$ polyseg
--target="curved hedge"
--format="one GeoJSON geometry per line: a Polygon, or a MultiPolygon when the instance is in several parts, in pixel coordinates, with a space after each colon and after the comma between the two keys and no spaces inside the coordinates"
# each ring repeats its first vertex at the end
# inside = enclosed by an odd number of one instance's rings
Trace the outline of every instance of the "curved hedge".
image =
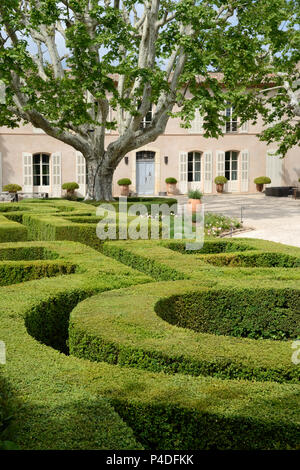
{"type": "Polygon", "coordinates": [[[27,228],[17,222],[10,220],[4,216],[0,214],[0,244],[1,242],[18,241],[27,240],[27,228]]]}
{"type": "MultiPolygon", "coordinates": [[[[252,298],[263,299],[267,291],[258,287],[252,290],[233,289],[231,299],[228,290],[202,289],[193,281],[153,283],[148,289],[139,286],[95,296],[79,304],[71,314],[69,333],[69,345],[71,354],[94,361],[105,361],[110,363],[150,370],[154,372],[160,371],[193,375],[208,375],[225,378],[247,379],[260,381],[299,382],[300,370],[291,363],[291,343],[286,341],[244,339],[197,332],[175,326],[170,323],[178,323],[178,317],[174,319],[174,308],[180,309],[185,300],[191,311],[191,316],[184,315],[180,318],[182,325],[190,328],[195,320],[199,325],[198,308],[205,296],[203,310],[208,317],[205,307],[212,301],[214,306],[218,306],[218,297],[226,312],[226,306],[223,302],[225,293],[229,302],[239,299],[241,306],[247,305],[247,292],[252,298]],[[165,321],[158,317],[156,311],[165,321]]],[[[218,320],[219,329],[228,327],[228,318],[233,325],[229,309],[225,323],[213,317],[205,325],[206,329],[210,328],[212,333],[218,320]]],[[[281,300],[282,291],[269,288],[268,299],[275,297],[273,304],[281,300]]],[[[250,312],[249,325],[256,331],[256,325],[250,312]]],[[[299,290],[294,300],[291,292],[287,290],[286,295],[290,294],[290,302],[299,298],[299,290]]],[[[267,324],[269,318],[266,309],[264,320],[267,324]]],[[[236,321],[236,329],[242,326],[236,321]]],[[[296,328],[295,321],[292,326],[296,328]]]]}
{"type": "MultiPolygon", "coordinates": [[[[9,406],[13,419],[11,426],[6,431],[6,439],[14,442],[22,449],[140,449],[141,445],[135,439],[132,431],[114,410],[101,388],[97,391],[95,386],[98,382],[101,386],[101,375],[110,376],[110,371],[103,367],[95,368],[82,361],[67,356],[38,342],[26,331],[25,322],[29,330],[28,317],[34,317],[34,310],[39,312],[39,325],[44,327],[44,335],[53,338],[50,321],[44,321],[53,317],[53,325],[61,338],[60,328],[67,320],[68,315],[61,312],[60,307],[64,306],[66,312],[68,305],[66,301],[76,293],[81,293],[76,301],[104,290],[128,286],[142,282],[151,282],[150,278],[112,260],[107,263],[107,258],[81,244],[62,242],[23,242],[19,244],[4,244],[0,246],[12,257],[14,250],[19,249],[25,252],[32,248],[37,252],[39,248],[56,254],[61,262],[78,265],[75,273],[54,278],[35,280],[24,283],[0,287],[0,339],[5,342],[7,351],[7,364],[0,369],[3,379],[7,381],[10,389],[9,406]],[[56,325],[60,312],[64,318],[56,325]],[[51,306],[47,317],[47,305],[51,306]]],[[[71,309],[77,303],[70,303],[71,309]]],[[[16,257],[21,258],[19,251],[16,257]]],[[[37,339],[44,341],[45,337],[37,339]]]]}
{"type": "MultiPolygon", "coordinates": [[[[246,337],[256,339],[271,339],[275,340],[296,339],[300,333],[300,290],[293,289],[255,288],[247,288],[241,289],[233,288],[231,289],[211,289],[185,293],[180,295],[176,294],[158,301],[155,306],[156,313],[163,319],[171,324],[201,332],[217,335],[225,335],[237,337],[246,337]]],[[[264,353],[264,346],[261,342],[261,352],[264,353]]]]}
{"type": "MultiPolygon", "coordinates": [[[[257,240],[210,240],[197,252],[185,253],[183,241],[117,241],[104,243],[99,247],[105,255],[78,243],[68,242],[26,242],[2,245],[2,262],[25,264],[53,263],[76,266],[74,273],[0,287],[0,339],[5,341],[7,349],[7,364],[0,370],[10,389],[9,408],[14,416],[14,423],[6,430],[6,437],[24,449],[139,449],[143,447],[153,449],[299,449],[299,414],[296,398],[299,393],[299,368],[291,362],[291,341],[242,338],[199,332],[173,325],[156,315],[155,309],[173,317],[190,308],[193,315],[184,321],[193,321],[205,296],[207,304],[216,302],[219,320],[235,300],[242,306],[245,302],[248,317],[253,319],[254,307],[260,299],[262,312],[267,319],[267,306],[271,301],[278,318],[296,308],[299,290],[300,270],[297,266],[300,249],[257,240]],[[241,254],[250,264],[235,266],[210,263],[212,257],[238,259],[241,254]],[[262,261],[264,252],[269,262],[262,261]]],[[[54,236],[69,237],[73,226],[93,226],[86,214],[95,215],[95,209],[88,205],[62,201],[43,201],[37,208],[22,212],[22,221],[26,220],[30,235],[35,237],[54,236]],[[87,217],[87,222],[68,222],[68,218],[87,217]],[[44,214],[54,208],[58,216],[44,214]],[[70,233],[61,227],[68,225],[70,233]]],[[[83,231],[81,242],[90,243],[83,231]]]]}

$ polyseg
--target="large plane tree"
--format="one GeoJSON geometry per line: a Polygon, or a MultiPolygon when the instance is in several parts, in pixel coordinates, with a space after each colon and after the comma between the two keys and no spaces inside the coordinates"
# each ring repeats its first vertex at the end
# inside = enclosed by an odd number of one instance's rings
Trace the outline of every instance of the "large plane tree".
{"type": "Polygon", "coordinates": [[[247,99],[249,86],[265,80],[270,57],[279,64],[290,87],[289,74],[296,61],[295,44],[289,44],[291,28],[283,26],[293,24],[298,1],[288,0],[133,0],[0,0],[0,78],[6,89],[6,102],[0,105],[0,124],[13,127],[25,122],[42,129],[49,135],[71,146],[85,156],[88,169],[88,198],[112,200],[112,180],[115,169],[126,154],[153,141],[164,132],[169,118],[175,114],[181,117],[183,126],[188,126],[197,108],[203,116],[205,135],[215,137],[221,135],[224,122],[224,111],[228,103],[237,103],[236,107],[245,120],[254,115],[260,90],[247,99]],[[107,129],[115,129],[119,133],[108,146],[104,135],[107,129]],[[143,123],[152,106],[152,118],[146,127],[143,123]]]}

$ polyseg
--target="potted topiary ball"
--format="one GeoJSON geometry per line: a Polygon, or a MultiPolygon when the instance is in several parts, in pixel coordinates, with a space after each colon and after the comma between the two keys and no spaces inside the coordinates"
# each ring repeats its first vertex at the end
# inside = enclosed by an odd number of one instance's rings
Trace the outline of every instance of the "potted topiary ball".
{"type": "Polygon", "coordinates": [[[63,190],[66,190],[67,194],[66,195],[67,198],[72,199],[75,197],[75,190],[78,189],[79,189],[79,187],[78,183],[74,182],[67,182],[63,184],[62,187],[63,190]]]}
{"type": "Polygon", "coordinates": [[[130,179],[128,178],[123,178],[119,180],[117,182],[120,187],[121,192],[121,196],[125,196],[128,197],[129,193],[129,187],[132,183],[130,179]]]}
{"type": "Polygon", "coordinates": [[[22,187],[20,185],[16,184],[8,184],[3,187],[3,191],[7,191],[13,194],[18,192],[16,191],[21,191],[22,189],[22,187]]]}
{"type": "Polygon", "coordinates": [[[167,195],[172,195],[176,194],[176,189],[177,179],[173,177],[169,177],[165,179],[165,181],[167,185],[167,195]]]}
{"type": "Polygon", "coordinates": [[[196,213],[201,203],[201,198],[202,200],[203,194],[198,190],[191,190],[190,192],[189,190],[188,196],[189,200],[188,201],[188,208],[189,212],[194,213],[196,213]]]}
{"type": "Polygon", "coordinates": [[[269,184],[271,183],[271,179],[270,178],[265,176],[261,176],[254,179],[254,184],[255,182],[257,191],[262,192],[263,190],[264,184],[269,184]]]}
{"type": "Polygon", "coordinates": [[[228,181],[228,179],[224,176],[217,176],[214,181],[216,185],[216,189],[218,193],[223,193],[223,190],[224,186],[228,181]]]}

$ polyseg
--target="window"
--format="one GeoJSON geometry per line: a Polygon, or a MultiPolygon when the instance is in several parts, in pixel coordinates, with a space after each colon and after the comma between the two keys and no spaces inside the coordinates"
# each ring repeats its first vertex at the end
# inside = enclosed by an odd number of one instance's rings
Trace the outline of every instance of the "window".
{"type": "Polygon", "coordinates": [[[189,152],[188,155],[188,182],[194,182],[201,181],[201,156],[200,152],[189,152]]]}
{"type": "Polygon", "coordinates": [[[136,160],[139,161],[154,161],[155,159],[155,152],[151,151],[138,151],[136,154],[136,160]]]}
{"type": "Polygon", "coordinates": [[[141,128],[145,128],[150,127],[150,126],[152,122],[152,107],[151,105],[150,109],[146,115],[147,116],[144,116],[142,121],[140,125],[141,128]]]}
{"type": "Polygon", "coordinates": [[[33,155],[33,185],[36,186],[49,186],[50,182],[50,174],[49,159],[49,155],[45,154],[37,154],[33,155]]]}
{"type": "Polygon", "coordinates": [[[226,116],[228,120],[226,123],[226,133],[237,132],[238,128],[238,125],[237,118],[233,116],[234,114],[234,107],[228,107],[226,110],[226,116]]]}
{"type": "Polygon", "coordinates": [[[228,151],[226,152],[225,153],[225,176],[228,180],[229,181],[236,181],[238,178],[238,152],[234,151],[228,151]]]}

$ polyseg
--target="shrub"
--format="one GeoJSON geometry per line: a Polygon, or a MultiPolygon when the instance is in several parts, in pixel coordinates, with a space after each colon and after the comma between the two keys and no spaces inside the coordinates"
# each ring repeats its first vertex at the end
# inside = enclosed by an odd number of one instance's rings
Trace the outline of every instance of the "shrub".
{"type": "Polygon", "coordinates": [[[7,191],[12,193],[16,193],[17,191],[21,191],[22,189],[22,187],[20,185],[16,184],[8,184],[3,187],[3,191],[7,191]]]}
{"type": "Polygon", "coordinates": [[[0,262],[0,286],[4,286],[41,278],[46,277],[58,276],[58,275],[74,273],[76,268],[74,265],[61,261],[25,261],[21,262],[13,261],[8,261],[6,262],[0,262]]]}
{"type": "MultiPolygon", "coordinates": [[[[291,361],[291,340],[297,333],[299,302],[299,249],[259,240],[213,240],[206,241],[202,249],[186,254],[184,241],[175,240],[145,241],[132,240],[103,243],[99,246],[110,259],[80,243],[40,242],[4,245],[0,256],[4,266],[15,266],[22,257],[35,263],[22,262],[25,272],[27,265],[50,265],[46,258],[77,267],[74,273],[7,286],[0,289],[0,338],[7,346],[9,361],[2,371],[13,388],[10,413],[16,417],[7,437],[24,449],[139,449],[143,446],[150,449],[289,449],[299,447],[299,427],[296,398],[299,391],[299,369],[291,361]],[[73,356],[66,356],[52,348],[68,353],[68,340],[73,356]],[[174,320],[178,324],[189,323],[189,329],[173,325],[174,320]],[[156,313],[170,317],[170,324],[156,313]],[[201,331],[191,330],[195,324],[201,327],[201,331]],[[169,281],[152,283],[154,278],[169,281]],[[271,339],[250,339],[265,336],[271,339]],[[150,278],[140,272],[150,272],[150,278]],[[92,297],[79,304],[85,297],[92,297]]],[[[52,205],[41,203],[35,212],[12,212],[14,218],[21,214],[28,227],[30,236],[37,238],[77,237],[82,243],[90,243],[95,233],[95,209],[82,204],[53,201],[52,205]],[[54,207],[57,214],[45,213],[54,207]]]]}
{"type": "Polygon", "coordinates": [[[21,224],[11,220],[9,220],[5,217],[1,215],[0,216],[0,243],[3,242],[20,241],[27,240],[27,229],[21,224]]]}
{"type": "Polygon", "coordinates": [[[228,179],[224,176],[221,175],[214,178],[216,179],[214,180],[215,184],[219,185],[223,185],[227,183],[228,181],[228,179]]]}
{"type": "Polygon", "coordinates": [[[257,339],[270,339],[279,340],[291,338],[295,340],[300,332],[299,326],[300,304],[300,294],[298,290],[282,289],[245,289],[241,290],[235,289],[225,289],[194,292],[178,296],[172,296],[157,303],[155,309],[159,316],[171,324],[192,329],[199,332],[240,337],[245,337],[257,339]]]}
{"type": "Polygon", "coordinates": [[[140,286],[117,292],[96,296],[77,306],[71,315],[69,343],[71,354],[97,362],[105,361],[109,363],[149,370],[153,372],[178,373],[195,376],[199,375],[263,381],[273,380],[278,382],[299,381],[299,371],[291,364],[289,346],[285,341],[258,340],[245,338],[241,339],[223,335],[233,331],[237,336],[248,328],[249,336],[257,334],[261,325],[266,324],[266,337],[279,338],[290,335],[294,336],[297,329],[297,304],[300,295],[296,290],[264,289],[234,289],[232,298],[230,289],[211,290],[197,288],[197,281],[163,282],[149,285],[147,291],[140,286]],[[243,311],[248,300],[250,305],[245,310],[245,316],[241,325],[237,322],[238,313],[243,311]],[[136,303],[133,299],[139,299],[138,315],[136,303]],[[262,304],[261,299],[266,293],[266,302],[262,304]],[[286,300],[288,307],[280,309],[286,300]],[[202,300],[208,311],[201,307],[202,300]],[[259,308],[256,314],[254,306],[259,308]],[[187,329],[195,329],[196,333],[187,329]],[[286,323],[283,315],[287,316],[286,323]]]}
{"type": "Polygon", "coordinates": [[[128,178],[121,178],[123,179],[119,179],[117,183],[120,186],[128,186],[132,184],[131,180],[128,178]]]}
{"type": "Polygon", "coordinates": [[[173,177],[169,177],[165,179],[165,182],[168,184],[175,184],[177,183],[177,179],[173,177]]]}
{"type": "Polygon", "coordinates": [[[263,176],[259,176],[261,177],[257,177],[254,179],[254,183],[260,185],[269,184],[271,183],[271,179],[269,177],[263,176]]]}
{"type": "Polygon", "coordinates": [[[202,199],[203,195],[199,190],[192,190],[188,192],[188,198],[191,199],[202,199]]]}
{"type": "Polygon", "coordinates": [[[73,192],[77,189],[79,189],[79,187],[78,183],[74,182],[67,182],[62,185],[62,189],[67,190],[69,192],[73,192]]]}

